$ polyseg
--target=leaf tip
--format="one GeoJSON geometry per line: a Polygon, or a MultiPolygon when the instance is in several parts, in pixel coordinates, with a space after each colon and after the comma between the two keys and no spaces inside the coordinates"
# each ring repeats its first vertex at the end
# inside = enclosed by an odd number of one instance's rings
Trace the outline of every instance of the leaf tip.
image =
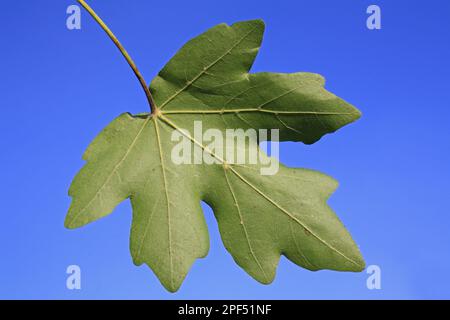
{"type": "Polygon", "coordinates": [[[74,226],[72,222],[73,222],[70,218],[69,220],[69,216],[66,216],[64,223],[64,227],[67,229],[71,230],[77,228],[77,226],[74,226]]]}
{"type": "Polygon", "coordinates": [[[177,281],[173,279],[165,279],[161,278],[158,276],[159,279],[164,288],[171,293],[176,293],[180,288],[183,282],[184,278],[184,277],[179,281],[177,281]]]}
{"type": "Polygon", "coordinates": [[[362,272],[366,267],[366,263],[357,245],[355,243],[354,247],[355,247],[351,262],[352,264],[351,268],[348,269],[348,271],[353,272],[362,272]]]}
{"type": "Polygon", "coordinates": [[[259,18],[260,19],[256,19],[241,21],[237,22],[232,24],[231,27],[246,26],[251,26],[253,30],[254,29],[259,29],[263,31],[264,31],[265,27],[265,23],[264,20],[259,18]]]}
{"type": "Polygon", "coordinates": [[[73,211],[72,206],[68,211],[65,218],[64,223],[64,227],[69,230],[76,229],[84,225],[84,223],[80,223],[80,219],[76,219],[78,218],[78,214],[73,211]]]}
{"type": "Polygon", "coordinates": [[[171,293],[175,293],[179,290],[180,286],[167,286],[163,284],[166,289],[167,290],[171,293]]]}
{"type": "Polygon", "coordinates": [[[355,272],[362,272],[366,267],[366,263],[364,259],[361,254],[360,252],[358,256],[357,264],[355,272]]]}
{"type": "Polygon", "coordinates": [[[355,121],[361,118],[362,116],[362,112],[358,109],[355,107],[353,108],[355,109],[354,112],[355,113],[354,116],[355,117],[354,120],[355,121]]]}

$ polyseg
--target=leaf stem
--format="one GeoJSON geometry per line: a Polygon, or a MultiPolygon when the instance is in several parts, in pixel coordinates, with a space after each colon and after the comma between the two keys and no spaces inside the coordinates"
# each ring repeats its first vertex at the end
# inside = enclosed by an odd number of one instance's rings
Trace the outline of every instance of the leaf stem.
{"type": "Polygon", "coordinates": [[[154,100],[152,95],[143,77],[131,57],[117,38],[113,33],[103,21],[87,3],[83,0],[77,0],[89,13],[94,19],[102,28],[120,51],[124,57],[138,79],[146,95],[150,108],[152,114],[157,111],[157,107],[154,100]]]}

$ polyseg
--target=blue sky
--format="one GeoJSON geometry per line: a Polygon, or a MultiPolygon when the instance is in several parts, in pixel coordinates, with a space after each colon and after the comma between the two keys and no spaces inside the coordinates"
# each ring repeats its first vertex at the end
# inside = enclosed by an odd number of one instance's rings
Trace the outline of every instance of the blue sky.
{"type": "Polygon", "coordinates": [[[158,1],[90,0],[91,4],[120,38],[149,82],[182,44],[217,23],[263,18],[267,26],[263,45],[252,71],[308,71],[320,73],[327,78],[327,88],[358,107],[364,114],[360,120],[311,146],[295,143],[283,143],[280,148],[282,162],[290,166],[311,168],[329,174],[341,183],[329,202],[358,243],[368,265],[379,265],[382,272],[382,290],[368,290],[366,286],[367,273],[308,272],[282,258],[274,284],[267,286],[257,283],[235,264],[222,245],[212,211],[204,207],[211,240],[210,255],[196,262],[178,294],[167,293],[147,266],[134,267],[129,251],[130,205],[125,201],[108,217],[83,228],[69,231],[62,226],[70,201],[67,192],[71,180],[83,164],[81,155],[89,143],[103,127],[122,112],[145,112],[148,108],[139,84],[116,48],[86,13],[82,13],[82,29],[70,31],[66,28],[66,7],[76,1],[18,1],[4,3],[0,12],[0,63],[2,74],[0,82],[1,133],[0,208],[0,298],[80,298],[171,299],[198,298],[311,299],[450,298],[449,266],[450,262],[450,206],[448,202],[450,174],[450,89],[450,44],[448,40],[450,3],[446,1],[410,1],[298,0],[158,1]],[[380,5],[382,12],[382,29],[373,31],[366,29],[366,8],[371,4],[380,5]],[[66,267],[72,264],[80,265],[82,272],[82,290],[66,289],[66,267]]]}

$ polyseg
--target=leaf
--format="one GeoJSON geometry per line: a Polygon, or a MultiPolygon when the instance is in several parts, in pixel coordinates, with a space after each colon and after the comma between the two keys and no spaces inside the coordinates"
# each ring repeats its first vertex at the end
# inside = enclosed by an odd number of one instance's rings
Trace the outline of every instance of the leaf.
{"type": "Polygon", "coordinates": [[[309,144],[359,118],[359,110],[324,89],[324,81],[321,76],[309,73],[248,73],[261,44],[265,24],[260,20],[237,22],[231,26],[220,24],[188,42],[169,62],[152,82],[150,88],[159,111],[154,114],[122,114],[101,132],[83,155],[87,163],[76,176],[68,193],[73,199],[64,225],[69,228],[77,228],[110,214],[121,201],[130,198],[133,211],[130,246],[135,265],[147,264],[169,291],[177,291],[193,262],[207,254],[209,245],[207,228],[200,204],[202,200],[211,206],[217,219],[224,245],[239,266],[261,283],[271,283],[281,254],[300,266],[310,270],[330,269],[344,271],[360,271],[364,269],[364,261],[349,233],[325,202],[337,186],[336,181],[316,171],[281,166],[277,174],[270,176],[260,175],[260,165],[241,165],[227,163],[215,153],[218,164],[190,164],[176,165],[171,159],[171,151],[177,142],[170,140],[174,129],[184,129],[184,135],[192,145],[212,153],[204,144],[192,135],[194,121],[202,121],[203,129],[216,128],[223,132],[227,129],[269,128],[280,129],[280,141],[299,141],[309,144]]]}

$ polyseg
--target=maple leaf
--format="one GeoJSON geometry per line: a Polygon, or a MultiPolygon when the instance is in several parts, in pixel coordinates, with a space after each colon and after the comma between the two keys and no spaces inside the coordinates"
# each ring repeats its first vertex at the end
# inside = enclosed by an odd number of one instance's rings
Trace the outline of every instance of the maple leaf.
{"type": "Polygon", "coordinates": [[[265,24],[260,19],[236,23],[230,26],[223,24],[217,25],[184,45],[151,83],[150,91],[154,101],[155,112],[134,115],[123,113],[104,129],[89,146],[83,157],[87,162],[74,179],[69,191],[72,201],[65,223],[67,228],[77,228],[110,214],[118,204],[127,198],[131,200],[133,213],[130,243],[131,254],[136,265],[148,264],[168,291],[177,291],[194,261],[207,255],[209,244],[208,231],[200,204],[204,201],[211,206],[217,219],[223,243],[238,265],[261,283],[270,283],[274,278],[280,255],[284,255],[296,264],[310,270],[328,269],[344,271],[360,271],[364,269],[364,260],[349,233],[325,202],[337,186],[336,180],[316,171],[280,166],[278,173],[268,176],[259,174],[260,165],[243,165],[228,163],[189,133],[193,131],[194,121],[202,121],[204,130],[214,128],[223,132],[227,129],[279,129],[280,141],[299,141],[310,144],[360,117],[359,110],[324,89],[324,80],[320,75],[309,73],[248,73],[261,44],[265,24]],[[181,129],[189,143],[212,155],[218,164],[175,164],[171,159],[171,151],[176,143],[171,138],[173,131],[181,129]]]}

